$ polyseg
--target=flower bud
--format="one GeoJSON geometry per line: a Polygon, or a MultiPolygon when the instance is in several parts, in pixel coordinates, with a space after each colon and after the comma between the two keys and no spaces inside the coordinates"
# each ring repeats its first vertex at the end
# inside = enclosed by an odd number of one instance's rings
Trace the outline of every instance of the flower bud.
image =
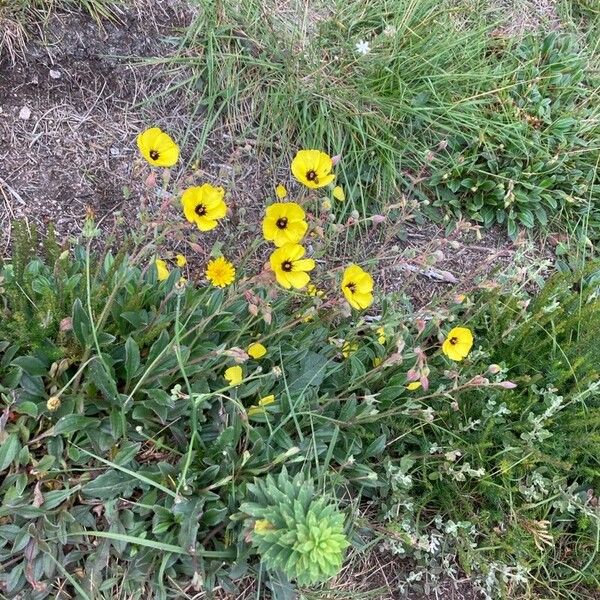
{"type": "Polygon", "coordinates": [[[47,403],[47,407],[48,411],[53,412],[54,412],[59,409],[61,405],[61,401],[59,397],[57,396],[52,396],[48,399],[47,403]]]}

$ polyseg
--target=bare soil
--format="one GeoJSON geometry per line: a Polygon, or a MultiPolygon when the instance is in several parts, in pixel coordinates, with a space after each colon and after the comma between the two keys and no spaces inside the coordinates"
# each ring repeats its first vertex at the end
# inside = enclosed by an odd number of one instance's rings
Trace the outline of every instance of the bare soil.
{"type": "Polygon", "coordinates": [[[145,123],[144,111],[133,108],[163,81],[159,69],[145,68],[143,76],[130,64],[129,57],[150,57],[163,54],[169,50],[161,40],[161,34],[169,28],[185,22],[185,12],[162,3],[162,8],[144,16],[131,12],[121,13],[120,22],[99,25],[86,15],[74,13],[53,13],[43,32],[44,38],[32,37],[25,49],[24,58],[13,64],[7,51],[0,59],[0,231],[0,242],[4,250],[10,242],[11,221],[22,217],[43,229],[48,221],[54,221],[61,236],[79,232],[88,207],[101,217],[114,214],[116,210],[130,211],[136,197],[125,200],[123,189],[131,186],[135,136],[145,123]]]}

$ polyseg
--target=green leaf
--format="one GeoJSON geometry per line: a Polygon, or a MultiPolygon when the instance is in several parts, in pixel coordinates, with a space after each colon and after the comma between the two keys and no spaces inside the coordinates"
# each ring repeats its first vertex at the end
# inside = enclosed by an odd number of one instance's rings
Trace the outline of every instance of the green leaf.
{"type": "Polygon", "coordinates": [[[105,398],[107,400],[112,402],[117,398],[118,392],[115,381],[111,375],[107,373],[106,368],[98,358],[89,365],[87,372],[89,378],[105,398]]]}
{"type": "Polygon", "coordinates": [[[535,222],[535,218],[533,213],[530,209],[526,208],[521,208],[519,214],[519,219],[524,226],[530,229],[534,227],[535,222]]]}
{"type": "Polygon", "coordinates": [[[0,472],[6,470],[16,457],[20,450],[21,446],[18,435],[15,433],[11,433],[8,437],[0,446],[0,472]]]}
{"type": "Polygon", "coordinates": [[[386,445],[387,437],[385,434],[382,434],[371,443],[366,449],[364,453],[364,458],[368,458],[378,456],[382,454],[384,450],[386,445]]]}
{"type": "MultiPolygon", "coordinates": [[[[111,532],[99,531],[84,531],[86,532],[70,533],[68,537],[76,537],[84,535],[89,535],[123,542],[142,546],[159,550],[166,552],[188,555],[190,553],[181,547],[143,538],[137,538],[133,536],[111,532]]],[[[203,550],[197,547],[195,553],[206,558],[225,559],[233,559],[235,556],[235,550],[211,551],[203,550]]]]}
{"type": "Polygon", "coordinates": [[[82,346],[86,347],[91,344],[91,324],[87,313],[84,309],[80,299],[79,298],[74,301],[72,316],[72,325],[75,336],[82,346]]]}
{"type": "Polygon", "coordinates": [[[55,425],[41,435],[40,437],[45,437],[70,434],[79,431],[98,425],[98,419],[87,417],[80,415],[71,414],[60,418],[55,425]]]}
{"type": "Polygon", "coordinates": [[[111,499],[121,497],[128,497],[132,495],[136,487],[140,487],[145,488],[135,478],[128,474],[118,470],[108,470],[82,487],[82,493],[89,497],[103,499],[111,499]]]}
{"type": "Polygon", "coordinates": [[[36,418],[38,415],[38,406],[33,402],[29,401],[21,402],[15,406],[15,411],[20,414],[22,414],[36,418]]]}
{"type": "Polygon", "coordinates": [[[140,353],[139,348],[136,342],[132,337],[128,337],[125,346],[125,365],[126,377],[128,384],[133,379],[140,365],[140,353]]]}
{"type": "Polygon", "coordinates": [[[27,373],[32,376],[42,376],[47,374],[48,368],[46,364],[38,358],[31,356],[21,356],[14,359],[11,364],[22,368],[27,373]]]}

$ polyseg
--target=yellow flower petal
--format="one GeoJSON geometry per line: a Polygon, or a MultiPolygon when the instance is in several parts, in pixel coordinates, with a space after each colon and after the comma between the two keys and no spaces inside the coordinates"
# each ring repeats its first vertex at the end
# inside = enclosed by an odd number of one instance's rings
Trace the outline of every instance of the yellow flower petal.
{"type": "Polygon", "coordinates": [[[227,211],[227,207],[224,201],[224,196],[225,192],[223,188],[213,186],[210,184],[206,183],[200,186],[197,186],[186,189],[183,193],[181,201],[185,218],[191,223],[195,223],[201,231],[208,231],[215,228],[219,219],[225,218],[227,211]]]}
{"type": "Polygon", "coordinates": [[[386,344],[387,339],[384,327],[378,327],[376,331],[378,338],[377,336],[378,342],[382,345],[386,344]]]}
{"type": "Polygon", "coordinates": [[[328,185],[335,179],[335,175],[332,174],[333,164],[331,157],[322,151],[312,149],[310,150],[300,150],[292,161],[291,168],[292,173],[297,180],[304,185],[312,189],[320,188],[328,185]]]}
{"type": "Polygon", "coordinates": [[[383,361],[384,360],[380,357],[374,357],[372,363],[375,368],[381,365],[383,361]]]}
{"type": "Polygon", "coordinates": [[[136,142],[139,150],[146,161],[153,166],[162,167],[171,167],[176,163],[179,157],[179,148],[169,135],[164,132],[157,127],[153,127],[146,130],[138,135],[136,142]]]}
{"type": "Polygon", "coordinates": [[[284,185],[280,184],[279,183],[276,187],[276,196],[280,199],[284,199],[287,195],[287,190],[284,185]]]}
{"type": "Polygon", "coordinates": [[[419,389],[422,385],[420,381],[416,381],[409,383],[406,387],[407,390],[412,391],[419,389]]]}
{"type": "Polygon", "coordinates": [[[342,355],[346,358],[347,358],[353,354],[358,350],[358,344],[357,342],[353,342],[345,341],[343,345],[342,346],[342,355]]]}
{"type": "Polygon", "coordinates": [[[223,257],[219,257],[210,261],[209,260],[205,273],[207,279],[213,286],[222,288],[234,283],[236,271],[232,263],[223,257]]]}
{"type": "Polygon", "coordinates": [[[341,202],[345,201],[346,198],[345,193],[342,187],[340,186],[335,186],[332,193],[334,198],[339,201],[341,202]]]}
{"type": "Polygon", "coordinates": [[[271,255],[269,260],[271,268],[275,275],[278,283],[287,289],[294,288],[299,289],[307,285],[310,280],[310,278],[307,272],[313,270],[315,265],[314,260],[310,259],[301,259],[306,250],[299,244],[287,244],[275,250],[271,255]]]}
{"type": "Polygon", "coordinates": [[[155,265],[157,272],[157,277],[159,281],[165,281],[169,276],[169,270],[166,261],[159,259],[155,259],[155,265]]]}
{"type": "Polygon", "coordinates": [[[249,345],[247,351],[248,355],[255,359],[258,359],[266,355],[267,351],[266,347],[260,343],[256,342],[249,345]]]}
{"type": "Polygon", "coordinates": [[[179,268],[183,268],[187,265],[187,261],[186,257],[182,254],[177,254],[176,257],[176,264],[179,268]]]}
{"type": "Polygon", "coordinates": [[[463,360],[469,353],[473,345],[473,335],[470,329],[463,327],[454,327],[448,334],[442,345],[442,352],[450,359],[458,362],[463,360]]]}
{"type": "Polygon", "coordinates": [[[374,285],[372,276],[357,265],[352,264],[347,267],[344,272],[341,284],[341,289],[348,303],[355,309],[360,310],[368,308],[373,303],[373,296],[372,292],[374,285]]]}
{"type": "Polygon", "coordinates": [[[256,520],[253,532],[257,534],[261,534],[265,533],[274,529],[273,525],[266,519],[256,520]]]}
{"type": "Polygon", "coordinates": [[[243,371],[240,365],[237,366],[229,367],[225,372],[224,376],[231,386],[236,386],[240,384],[243,379],[243,371]]]}
{"type": "Polygon", "coordinates": [[[305,212],[297,203],[289,202],[286,203],[278,202],[267,207],[264,219],[262,225],[264,239],[272,242],[278,247],[291,243],[296,245],[303,238],[308,228],[308,224],[305,220],[305,212]]]}
{"type": "Polygon", "coordinates": [[[257,405],[253,405],[248,408],[247,411],[248,416],[253,416],[260,415],[265,413],[265,409],[264,407],[272,404],[276,402],[275,395],[271,394],[260,399],[257,405]]]}

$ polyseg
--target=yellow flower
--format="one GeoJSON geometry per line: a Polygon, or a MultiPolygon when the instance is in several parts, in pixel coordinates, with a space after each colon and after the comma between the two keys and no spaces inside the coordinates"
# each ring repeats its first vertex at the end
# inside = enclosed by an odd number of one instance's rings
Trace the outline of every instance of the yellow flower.
{"type": "Polygon", "coordinates": [[[322,151],[316,150],[299,150],[292,162],[291,167],[292,173],[297,180],[307,187],[314,189],[320,188],[328,185],[335,179],[335,175],[332,174],[333,164],[331,157],[322,151]]]}
{"type": "Polygon", "coordinates": [[[313,270],[315,266],[314,260],[310,259],[303,259],[305,252],[304,247],[298,244],[287,244],[273,251],[270,257],[270,264],[271,268],[275,274],[278,283],[287,289],[293,288],[300,289],[307,285],[310,280],[310,278],[307,272],[313,270]]]}
{"type": "Polygon", "coordinates": [[[341,287],[343,293],[346,299],[351,306],[356,309],[366,309],[373,303],[373,280],[372,276],[357,265],[351,264],[344,271],[341,287]]]}
{"type": "Polygon", "coordinates": [[[213,286],[222,288],[231,284],[235,279],[236,270],[232,263],[223,257],[219,257],[210,261],[209,262],[205,271],[205,275],[208,281],[210,281],[213,286]]]}
{"type": "Polygon", "coordinates": [[[409,383],[406,387],[407,390],[412,391],[419,389],[422,385],[420,381],[416,381],[409,383]]]}
{"type": "Polygon", "coordinates": [[[376,368],[382,364],[383,360],[381,357],[375,357],[372,362],[373,366],[374,367],[376,368]]]}
{"type": "Polygon", "coordinates": [[[179,148],[169,135],[157,127],[153,127],[146,130],[138,135],[137,140],[137,146],[146,161],[153,166],[162,167],[171,167],[177,163],[179,156],[179,148]]]}
{"type": "Polygon", "coordinates": [[[265,410],[264,407],[275,403],[275,395],[269,395],[264,397],[259,400],[258,405],[254,405],[250,406],[247,410],[247,416],[254,416],[264,414],[265,410]]]}
{"type": "Polygon", "coordinates": [[[345,193],[342,187],[340,186],[335,186],[332,193],[334,198],[339,201],[341,202],[345,201],[346,198],[345,193]]]}
{"type": "Polygon", "coordinates": [[[288,243],[298,243],[304,236],[308,228],[308,224],[305,220],[305,212],[297,203],[291,202],[284,203],[275,203],[267,207],[265,217],[262,224],[263,230],[263,235],[266,240],[271,241],[278,247],[288,243]]]}
{"type": "Polygon", "coordinates": [[[262,534],[274,529],[273,525],[266,519],[256,520],[254,527],[254,533],[258,534],[262,534]]]}
{"type": "Polygon", "coordinates": [[[473,345],[473,337],[472,333],[468,328],[462,327],[454,327],[448,334],[442,346],[442,352],[452,360],[457,361],[462,361],[469,353],[473,345]]]}
{"type": "Polygon", "coordinates": [[[225,372],[224,376],[231,386],[236,386],[240,384],[243,379],[243,374],[242,367],[238,365],[238,366],[229,367],[225,372]]]}
{"type": "Polygon", "coordinates": [[[322,298],[325,296],[325,292],[322,290],[317,288],[314,284],[310,283],[309,283],[307,287],[307,294],[312,297],[317,297],[322,298]]]}
{"type": "Polygon", "coordinates": [[[342,346],[342,355],[346,358],[347,358],[353,354],[358,350],[358,344],[357,342],[353,342],[345,341],[342,346]]]}
{"type": "Polygon", "coordinates": [[[380,327],[378,328],[377,328],[376,332],[378,336],[378,341],[381,345],[385,344],[387,339],[384,327],[380,327]]]}
{"type": "Polygon", "coordinates": [[[280,184],[279,183],[276,187],[276,196],[280,199],[284,199],[287,195],[287,190],[284,185],[280,184]]]}
{"type": "Polygon", "coordinates": [[[182,268],[186,266],[187,265],[187,261],[186,257],[182,254],[177,254],[176,257],[176,263],[177,267],[182,268]]]}
{"type": "Polygon", "coordinates": [[[267,351],[266,347],[260,343],[256,342],[249,345],[247,351],[248,355],[255,359],[258,359],[266,355],[267,351]]]}
{"type": "Polygon", "coordinates": [[[169,270],[166,261],[159,259],[155,259],[155,265],[157,272],[157,277],[159,281],[165,281],[169,276],[169,270]]]}
{"type": "Polygon", "coordinates": [[[202,185],[189,188],[184,191],[182,197],[182,202],[185,218],[191,223],[195,223],[201,231],[208,231],[215,228],[218,220],[226,217],[227,207],[224,201],[224,189],[221,187],[215,187],[210,184],[206,183],[202,185]]]}

